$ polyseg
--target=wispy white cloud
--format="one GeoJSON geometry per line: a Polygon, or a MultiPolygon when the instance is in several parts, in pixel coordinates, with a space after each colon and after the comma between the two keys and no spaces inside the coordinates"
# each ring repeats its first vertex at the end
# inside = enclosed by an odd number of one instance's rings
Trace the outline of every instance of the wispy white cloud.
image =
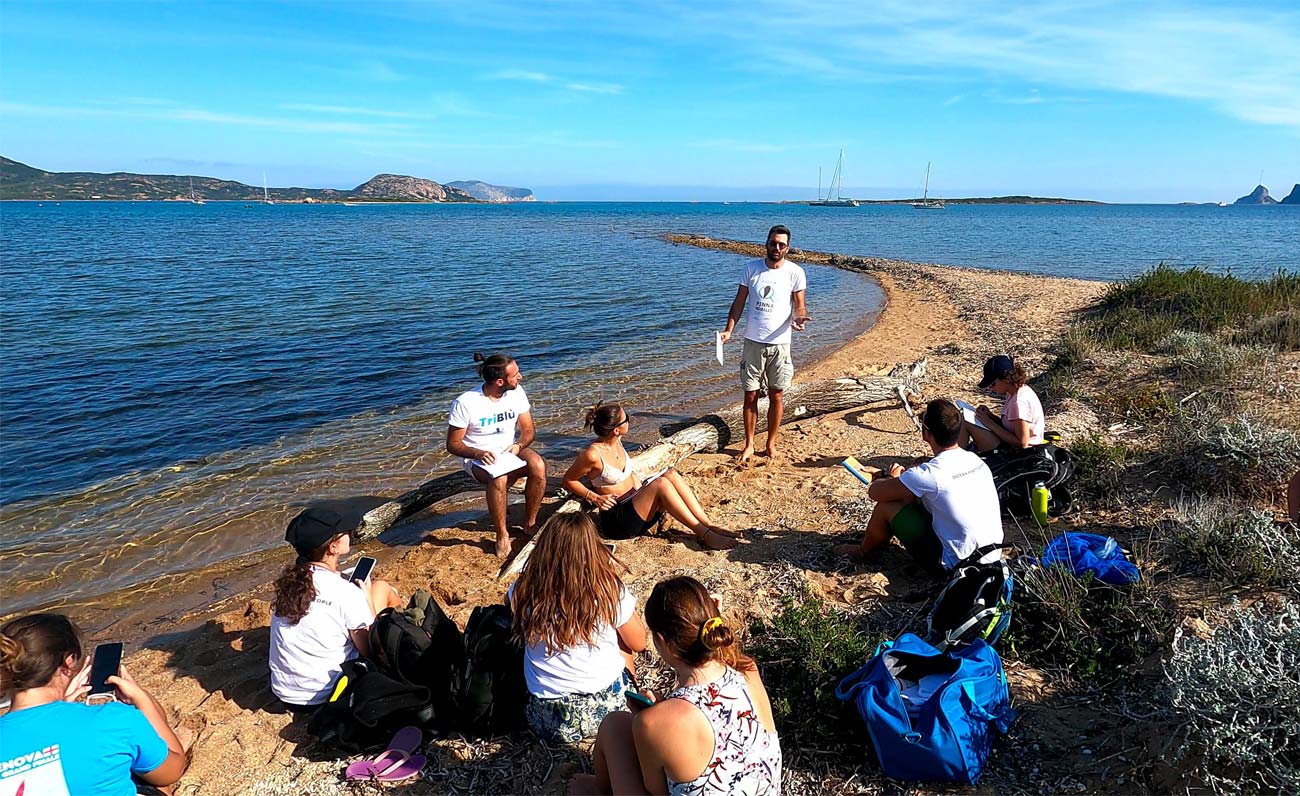
{"type": "Polygon", "coordinates": [[[507,69],[490,73],[486,77],[493,80],[516,81],[520,81],[538,83],[548,83],[554,80],[553,76],[543,72],[518,69],[507,69]]]}
{"type": "Polygon", "coordinates": [[[376,109],[363,107],[302,103],[280,104],[280,109],[302,111],[312,113],[359,116],[369,116],[385,118],[412,119],[429,119],[434,118],[432,114],[376,109]]]}
{"type": "Polygon", "coordinates": [[[351,69],[352,74],[361,79],[378,82],[396,82],[404,80],[405,76],[383,62],[377,61],[359,63],[351,69]]]}
{"type": "Polygon", "coordinates": [[[115,118],[136,119],[272,129],[284,132],[307,134],[354,134],[376,136],[410,135],[410,125],[391,123],[370,124],[344,121],[324,121],[309,119],[259,116],[218,112],[199,108],[165,107],[154,110],[128,107],[118,108],[80,106],[54,106],[0,102],[0,113],[22,116],[69,118],[115,118]]]}
{"type": "Polygon", "coordinates": [[[613,95],[620,94],[625,90],[623,86],[612,83],[584,83],[574,82],[565,84],[565,88],[575,91],[586,93],[604,94],[613,95]]]}
{"type": "Polygon", "coordinates": [[[943,106],[948,107],[954,105],[963,100],[963,95],[953,95],[942,102],[943,106]]]}
{"type": "Polygon", "coordinates": [[[1206,104],[1225,114],[1255,123],[1286,126],[1300,132],[1300,60],[1290,54],[1300,51],[1300,9],[1159,0],[1138,4],[1107,0],[1055,0],[1029,5],[1008,5],[990,0],[944,0],[922,4],[907,0],[886,0],[849,7],[833,0],[748,0],[742,4],[680,5],[678,26],[700,38],[727,42],[740,68],[799,68],[801,76],[830,80],[941,80],[1014,79],[1067,90],[1123,92],[1177,98],[1206,104]],[[786,42],[817,42],[815,53],[784,47],[786,42]]]}

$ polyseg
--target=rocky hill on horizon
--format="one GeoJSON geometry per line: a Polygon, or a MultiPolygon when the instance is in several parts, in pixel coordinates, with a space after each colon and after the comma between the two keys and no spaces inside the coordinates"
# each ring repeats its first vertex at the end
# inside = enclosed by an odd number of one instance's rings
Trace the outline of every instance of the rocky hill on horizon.
{"type": "Polygon", "coordinates": [[[1289,194],[1279,202],[1280,204],[1293,205],[1300,205],[1300,183],[1296,183],[1289,194]]]}
{"type": "MultiPolygon", "coordinates": [[[[263,188],[234,181],[195,175],[153,175],[122,172],[108,173],[86,172],[50,172],[0,156],[0,200],[72,201],[76,200],[185,201],[194,198],[215,201],[263,201],[263,188]]],[[[405,175],[380,174],[351,190],[324,188],[268,188],[267,193],[272,202],[331,202],[354,201],[430,202],[459,202],[504,201],[500,199],[481,199],[457,186],[405,175]]],[[[532,198],[531,190],[496,186],[475,182],[491,192],[521,192],[532,198]]]]}
{"type": "Polygon", "coordinates": [[[481,181],[452,181],[445,185],[464,191],[480,201],[497,203],[518,202],[529,202],[537,200],[532,190],[525,188],[492,185],[481,181]]]}
{"type": "Polygon", "coordinates": [[[1233,204],[1239,205],[1256,204],[1264,205],[1271,204],[1276,204],[1277,200],[1270,196],[1267,188],[1262,185],[1258,185],[1251,193],[1237,199],[1233,204]]]}

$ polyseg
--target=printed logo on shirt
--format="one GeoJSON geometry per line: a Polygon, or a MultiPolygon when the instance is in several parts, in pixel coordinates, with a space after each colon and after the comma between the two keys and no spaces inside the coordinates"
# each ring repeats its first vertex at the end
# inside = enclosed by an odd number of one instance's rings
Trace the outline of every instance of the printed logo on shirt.
{"type": "Polygon", "coordinates": [[[51,746],[0,762],[0,796],[69,796],[69,791],[62,767],[59,745],[51,746]]]}
{"type": "Polygon", "coordinates": [[[772,285],[764,285],[760,290],[760,295],[762,299],[766,300],[770,299],[773,291],[772,285]]]}
{"type": "MultiPolygon", "coordinates": [[[[478,424],[483,427],[493,426],[515,418],[517,415],[515,411],[511,410],[506,410],[493,416],[484,417],[479,419],[478,424]]],[[[498,433],[502,429],[497,429],[498,433]]]]}

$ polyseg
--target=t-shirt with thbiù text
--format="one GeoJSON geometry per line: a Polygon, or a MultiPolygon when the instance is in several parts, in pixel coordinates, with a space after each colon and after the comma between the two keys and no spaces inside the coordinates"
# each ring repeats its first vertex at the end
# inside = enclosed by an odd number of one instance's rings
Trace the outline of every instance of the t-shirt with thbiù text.
{"type": "Polygon", "coordinates": [[[519,387],[509,390],[498,400],[494,400],[485,395],[480,387],[465,392],[456,398],[452,405],[448,422],[451,427],[465,429],[464,443],[470,448],[497,453],[507,450],[515,441],[518,417],[530,411],[531,406],[523,388],[519,387]]]}
{"type": "Polygon", "coordinates": [[[792,327],[793,293],[806,290],[807,282],[804,268],[786,260],[779,268],[769,268],[763,259],[747,262],[739,283],[748,289],[745,339],[762,344],[790,344],[792,337],[792,327]]]}
{"type": "Polygon", "coordinates": [[[137,792],[130,776],[154,771],[165,762],[170,751],[141,711],[122,702],[97,705],[60,701],[9,712],[0,718],[0,796],[131,796],[137,792]]]}
{"type": "MultiPolygon", "coordinates": [[[[1003,533],[999,500],[991,472],[985,462],[972,451],[955,448],[941,452],[925,463],[906,469],[899,477],[899,481],[919,499],[932,518],[933,529],[941,544],[943,567],[950,569],[982,546],[1003,543],[1003,533]]],[[[1001,555],[998,550],[983,556],[983,561],[994,561],[1001,555]]]]}
{"type": "Polygon", "coordinates": [[[369,627],[374,618],[366,592],[358,585],[325,568],[313,566],[312,573],[316,594],[305,616],[294,624],[273,613],[271,622],[270,663],[272,692],[283,701],[295,705],[315,705],[327,701],[346,661],[358,657],[358,652],[352,640],[351,631],[369,627]]]}

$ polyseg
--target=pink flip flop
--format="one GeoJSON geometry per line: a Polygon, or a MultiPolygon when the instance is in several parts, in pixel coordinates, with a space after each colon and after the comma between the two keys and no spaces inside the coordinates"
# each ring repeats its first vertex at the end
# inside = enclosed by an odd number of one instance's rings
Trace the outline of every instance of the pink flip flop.
{"type": "Polygon", "coordinates": [[[373,759],[356,761],[348,766],[344,773],[348,781],[365,781],[396,782],[411,778],[419,773],[427,762],[427,757],[413,754],[423,741],[423,734],[419,728],[408,726],[396,732],[385,751],[373,759]]]}

